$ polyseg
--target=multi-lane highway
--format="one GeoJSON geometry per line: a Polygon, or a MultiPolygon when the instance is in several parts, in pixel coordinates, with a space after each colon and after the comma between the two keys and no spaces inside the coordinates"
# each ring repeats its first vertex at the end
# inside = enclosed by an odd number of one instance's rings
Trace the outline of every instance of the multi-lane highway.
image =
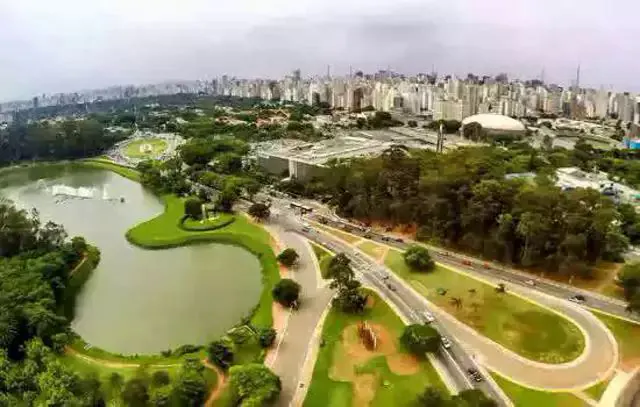
{"type": "MultiPolygon", "coordinates": [[[[437,262],[463,269],[473,274],[492,279],[498,279],[506,283],[516,284],[531,290],[535,290],[558,298],[569,299],[578,295],[584,297],[585,301],[583,305],[601,311],[640,322],[640,315],[628,313],[627,304],[623,301],[568,285],[541,278],[507,267],[436,247],[426,245],[430,250],[431,255],[437,262]]],[[[310,218],[336,228],[347,230],[352,233],[405,251],[414,242],[405,240],[400,241],[385,235],[370,231],[337,218],[318,215],[309,215],[310,218]]]]}

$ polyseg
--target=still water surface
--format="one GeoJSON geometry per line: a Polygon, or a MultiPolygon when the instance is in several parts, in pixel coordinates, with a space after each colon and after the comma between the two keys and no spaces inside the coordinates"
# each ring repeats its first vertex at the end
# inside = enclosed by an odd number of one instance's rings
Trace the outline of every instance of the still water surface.
{"type": "Polygon", "coordinates": [[[127,354],[155,353],[185,344],[204,344],[218,337],[235,324],[257,304],[261,289],[260,263],[256,257],[242,248],[230,245],[211,243],[172,249],[151,251],[138,248],[128,243],[124,236],[129,228],[162,212],[164,206],[154,195],[146,191],[137,183],[105,170],[83,168],[59,165],[39,167],[8,172],[0,174],[0,193],[26,209],[36,207],[42,220],[52,220],[63,225],[70,236],[81,235],[101,250],[101,262],[81,292],[77,302],[75,319],[72,324],[73,329],[89,343],[112,352],[127,354]],[[70,192],[70,188],[80,188],[80,194],[93,194],[93,199],[64,199],[53,193],[70,192]]]}

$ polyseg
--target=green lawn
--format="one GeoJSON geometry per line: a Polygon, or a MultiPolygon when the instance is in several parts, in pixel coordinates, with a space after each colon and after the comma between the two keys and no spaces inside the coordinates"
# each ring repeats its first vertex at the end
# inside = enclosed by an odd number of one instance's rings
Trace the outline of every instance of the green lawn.
{"type": "Polygon", "coordinates": [[[584,391],[584,392],[596,401],[599,401],[602,396],[606,390],[609,384],[613,378],[613,376],[612,376],[607,379],[585,390],[584,391]]]}
{"type": "Polygon", "coordinates": [[[587,404],[576,396],[569,393],[555,393],[538,391],[521,386],[510,381],[496,374],[492,374],[493,378],[511,400],[515,406],[520,407],[583,407],[587,404]]]}
{"type": "Polygon", "coordinates": [[[221,228],[226,226],[235,221],[235,216],[230,214],[221,213],[213,217],[206,219],[200,220],[196,220],[191,218],[187,218],[182,224],[182,228],[191,231],[202,231],[213,230],[221,228]]]}
{"type": "MultiPolygon", "coordinates": [[[[406,353],[397,342],[405,325],[388,305],[375,294],[371,294],[375,304],[362,315],[348,315],[334,310],[330,311],[324,324],[322,335],[325,344],[320,348],[314,368],[312,379],[304,404],[305,407],[349,407],[354,405],[354,382],[334,380],[330,377],[334,363],[343,363],[345,359],[341,343],[341,337],[344,329],[365,319],[386,328],[390,335],[387,341],[392,340],[401,355],[406,353]]],[[[372,392],[373,399],[369,405],[373,407],[402,406],[412,406],[418,394],[422,392],[426,386],[434,386],[448,393],[438,374],[429,362],[425,360],[420,362],[415,373],[406,375],[399,375],[392,372],[384,355],[377,355],[354,367],[356,376],[366,374],[374,378],[367,388],[372,392]]]]}
{"type": "Polygon", "coordinates": [[[156,138],[152,138],[146,139],[135,140],[127,144],[124,148],[123,154],[131,158],[148,158],[155,157],[161,154],[166,150],[168,145],[166,141],[162,139],[156,138]],[[142,152],[140,148],[144,145],[149,145],[151,148],[151,150],[147,152],[142,152]]]}
{"type": "Polygon", "coordinates": [[[597,317],[608,327],[615,337],[619,347],[620,360],[624,367],[626,361],[627,363],[636,362],[640,356],[640,324],[613,317],[593,310],[590,311],[597,317]]]}
{"type": "Polygon", "coordinates": [[[280,277],[276,258],[270,246],[271,237],[265,229],[250,222],[244,216],[235,216],[235,221],[227,226],[219,229],[206,231],[188,231],[179,227],[179,222],[184,212],[183,199],[173,195],[164,195],[163,199],[165,203],[165,211],[156,217],[140,224],[127,231],[126,236],[130,243],[149,249],[160,249],[185,245],[198,242],[206,242],[213,241],[238,245],[245,248],[253,253],[260,259],[263,270],[263,288],[259,304],[251,320],[254,325],[266,327],[272,325],[272,303],[271,290],[280,277]]]}
{"type": "Polygon", "coordinates": [[[363,239],[358,236],[345,232],[314,222],[314,227],[320,229],[329,233],[348,243],[353,244],[363,239]]]}
{"type": "Polygon", "coordinates": [[[427,273],[412,272],[405,264],[401,253],[390,249],[385,261],[386,265],[428,299],[482,334],[511,350],[529,359],[547,363],[563,363],[577,358],[584,350],[584,338],[578,327],[561,316],[513,295],[495,293],[495,287],[438,265],[434,271],[427,273]],[[453,306],[452,297],[461,300],[461,306],[453,306]],[[439,295],[438,289],[447,289],[446,295],[439,295]]]}
{"type": "Polygon", "coordinates": [[[321,246],[314,243],[310,243],[318,260],[321,272],[322,277],[326,279],[328,271],[329,264],[334,256],[330,252],[321,246]]]}
{"type": "Polygon", "coordinates": [[[371,241],[367,240],[359,244],[357,247],[364,252],[375,259],[378,259],[381,255],[385,249],[384,247],[371,241]]]}
{"type": "Polygon", "coordinates": [[[107,159],[99,158],[92,158],[83,160],[75,161],[74,164],[88,167],[104,169],[110,170],[120,175],[130,179],[134,181],[140,181],[140,176],[138,172],[134,169],[120,165],[111,161],[107,159]]]}

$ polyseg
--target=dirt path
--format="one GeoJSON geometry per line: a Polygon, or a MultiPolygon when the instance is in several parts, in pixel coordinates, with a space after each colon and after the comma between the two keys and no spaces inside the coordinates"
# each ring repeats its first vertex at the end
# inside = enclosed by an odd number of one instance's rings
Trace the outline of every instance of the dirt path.
{"type": "Polygon", "coordinates": [[[72,276],[78,269],[84,265],[84,264],[88,259],[88,255],[85,253],[83,256],[82,260],[73,268],[69,274],[69,276],[72,276]]]}
{"type": "Polygon", "coordinates": [[[205,367],[209,369],[214,370],[217,374],[218,379],[217,380],[216,385],[211,391],[204,405],[206,407],[212,407],[214,402],[219,398],[222,392],[228,383],[226,374],[216,366],[210,363],[207,359],[203,359],[202,362],[205,367]]]}

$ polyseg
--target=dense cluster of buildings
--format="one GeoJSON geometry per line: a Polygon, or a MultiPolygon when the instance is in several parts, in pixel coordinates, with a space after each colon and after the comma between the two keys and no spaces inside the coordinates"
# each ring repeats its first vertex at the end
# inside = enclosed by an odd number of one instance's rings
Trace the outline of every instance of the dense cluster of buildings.
{"type": "Polygon", "coordinates": [[[386,111],[401,110],[413,114],[430,116],[434,119],[460,120],[476,114],[493,113],[519,117],[537,115],[541,112],[574,118],[616,117],[625,122],[640,122],[640,97],[631,94],[580,88],[578,78],[575,85],[569,88],[545,84],[538,80],[526,81],[508,81],[505,75],[479,77],[470,74],[465,78],[421,74],[409,77],[385,71],[370,75],[360,72],[344,77],[331,77],[328,73],[325,77],[304,78],[297,69],[290,75],[278,80],[260,79],[242,79],[226,76],[207,81],[203,80],[136,86],[116,86],[103,89],[51,95],[41,95],[27,101],[14,101],[0,104],[0,114],[32,107],[80,103],[89,103],[97,101],[180,93],[198,93],[274,99],[314,104],[323,103],[335,108],[356,110],[371,106],[377,110],[386,111]]]}

